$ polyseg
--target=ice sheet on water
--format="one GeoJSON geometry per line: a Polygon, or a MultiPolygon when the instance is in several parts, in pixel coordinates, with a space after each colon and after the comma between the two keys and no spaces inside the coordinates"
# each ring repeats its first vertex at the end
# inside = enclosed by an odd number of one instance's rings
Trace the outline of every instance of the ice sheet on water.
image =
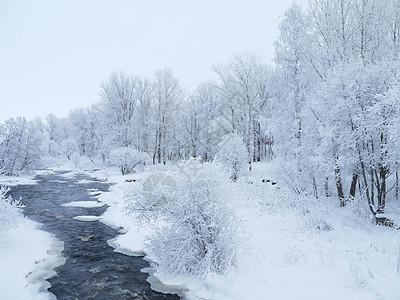
{"type": "Polygon", "coordinates": [[[101,218],[97,216],[77,216],[72,218],[75,220],[89,222],[97,221],[101,218]]]}
{"type": "Polygon", "coordinates": [[[78,181],[78,184],[84,184],[96,182],[94,181],[96,180],[92,180],[82,179],[78,181]]]}
{"type": "Polygon", "coordinates": [[[106,205],[103,203],[101,203],[97,201],[74,201],[72,202],[61,204],[61,206],[66,207],[76,207],[89,208],[100,207],[106,205]]]}
{"type": "Polygon", "coordinates": [[[131,256],[144,256],[145,254],[143,250],[132,250],[134,249],[122,246],[120,244],[117,239],[121,236],[117,236],[116,238],[108,240],[107,242],[110,247],[114,248],[114,251],[120,253],[131,256]]]}

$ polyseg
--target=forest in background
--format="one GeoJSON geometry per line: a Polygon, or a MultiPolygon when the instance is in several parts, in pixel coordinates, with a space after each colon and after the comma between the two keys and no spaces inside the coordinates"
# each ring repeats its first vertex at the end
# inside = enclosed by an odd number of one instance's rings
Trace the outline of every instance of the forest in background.
{"type": "Polygon", "coordinates": [[[250,169],[252,164],[262,160],[279,159],[287,175],[286,180],[295,193],[329,198],[343,206],[357,197],[367,202],[374,215],[384,213],[386,202],[399,197],[400,116],[399,111],[400,84],[399,66],[400,0],[312,0],[306,10],[294,4],[285,14],[279,27],[280,35],[275,44],[276,49],[275,66],[267,65],[258,54],[248,52],[236,54],[227,62],[214,65],[215,79],[201,84],[191,93],[184,91],[171,69],[162,69],[155,72],[152,78],[115,71],[101,84],[99,101],[93,106],[72,111],[66,119],[50,114],[43,120],[39,118],[29,121],[22,117],[7,120],[0,128],[0,173],[4,175],[17,175],[25,171],[45,166],[50,157],[73,160],[85,157],[93,161],[109,162],[120,166],[122,173],[132,173],[137,164],[166,164],[195,157],[204,162],[212,161],[220,150],[222,140],[227,140],[226,136],[241,137],[230,144],[231,150],[225,151],[227,156],[244,146],[247,154],[242,158],[250,169]]]}

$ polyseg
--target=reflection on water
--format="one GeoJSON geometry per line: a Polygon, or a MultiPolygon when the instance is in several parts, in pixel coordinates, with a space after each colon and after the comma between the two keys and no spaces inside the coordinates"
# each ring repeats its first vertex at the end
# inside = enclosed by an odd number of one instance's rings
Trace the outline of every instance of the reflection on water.
{"type": "Polygon", "coordinates": [[[13,197],[17,198],[21,197],[23,203],[27,205],[24,210],[25,215],[43,225],[42,229],[53,233],[64,242],[65,247],[63,253],[66,259],[66,263],[56,269],[58,276],[50,279],[51,287],[49,291],[56,295],[57,299],[179,299],[178,295],[162,294],[152,290],[146,280],[148,275],[141,272],[140,269],[148,267],[148,263],[139,257],[127,256],[116,252],[107,244],[107,240],[114,238],[119,232],[97,221],[87,222],[72,218],[78,216],[99,216],[106,210],[106,206],[93,208],[77,207],[64,207],[60,205],[75,201],[94,201],[96,194],[92,191],[106,191],[110,188],[108,183],[91,179],[85,175],[78,175],[74,178],[65,178],[59,173],[52,175],[39,175],[35,179],[39,180],[37,185],[24,185],[13,187],[10,192],[13,197]]]}

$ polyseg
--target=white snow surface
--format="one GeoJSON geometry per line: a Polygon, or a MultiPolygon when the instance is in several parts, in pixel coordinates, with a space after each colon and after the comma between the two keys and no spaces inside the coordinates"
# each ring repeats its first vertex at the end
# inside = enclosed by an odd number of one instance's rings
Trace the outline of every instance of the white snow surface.
{"type": "MultiPolygon", "coordinates": [[[[398,231],[387,227],[374,225],[367,217],[368,209],[364,204],[350,205],[346,208],[339,208],[334,199],[309,200],[305,201],[291,192],[280,179],[279,167],[273,163],[259,163],[254,165],[252,171],[232,186],[235,192],[234,202],[237,214],[242,221],[243,245],[239,252],[237,269],[225,275],[208,274],[205,278],[183,275],[173,277],[160,273],[155,264],[144,271],[152,275],[148,279],[154,289],[166,292],[178,291],[186,299],[315,299],[323,299],[398,300],[400,296],[400,235],[398,231]],[[278,184],[263,183],[261,179],[268,179],[278,184]]],[[[117,251],[131,255],[139,255],[145,253],[146,237],[153,232],[152,227],[140,223],[126,215],[124,211],[124,191],[134,184],[139,184],[153,171],[149,171],[126,176],[117,175],[116,171],[103,169],[91,175],[116,183],[109,192],[100,195],[99,200],[110,206],[102,216],[101,221],[120,230],[121,234],[108,242],[117,251]],[[133,178],[140,182],[124,182],[133,178]]],[[[156,263],[157,258],[146,252],[145,259],[156,263]]]]}
{"type": "Polygon", "coordinates": [[[7,186],[27,185],[30,185],[37,184],[37,181],[35,180],[30,176],[0,176],[0,185],[7,186]]]}
{"type": "Polygon", "coordinates": [[[21,220],[17,228],[15,228],[8,232],[8,235],[0,239],[0,299],[5,300],[36,300],[55,299],[55,296],[46,290],[51,286],[46,280],[56,275],[54,268],[63,264],[66,260],[60,255],[64,247],[63,242],[59,241],[55,236],[39,229],[39,224],[25,218],[21,220]]]}
{"type": "Polygon", "coordinates": [[[76,207],[89,208],[100,207],[105,205],[105,204],[100,202],[94,201],[74,201],[72,202],[61,204],[61,206],[66,207],[76,207]]]}
{"type": "MultiPolygon", "coordinates": [[[[142,226],[138,223],[133,222],[130,216],[126,215],[124,207],[125,207],[124,197],[126,189],[133,184],[139,184],[136,182],[125,182],[126,179],[135,178],[140,179],[144,174],[138,174],[122,176],[117,169],[113,170],[111,169],[106,172],[108,181],[115,183],[111,188],[109,193],[102,193],[98,198],[98,200],[110,206],[102,216],[100,221],[107,225],[119,230],[121,234],[109,241],[109,245],[115,248],[115,251],[126,254],[136,256],[140,256],[144,255],[144,250],[146,237],[152,234],[152,228],[142,226]]],[[[104,179],[104,170],[100,174],[96,174],[99,178],[104,179]]]]}
{"type": "MultiPolygon", "coordinates": [[[[76,216],[77,221],[91,221],[98,220],[119,230],[121,234],[108,242],[116,251],[129,255],[144,255],[153,266],[144,270],[150,275],[148,280],[154,289],[164,292],[178,292],[186,299],[267,299],[271,298],[288,299],[367,299],[398,300],[400,293],[400,232],[384,226],[376,226],[365,217],[369,210],[365,205],[359,204],[340,209],[334,199],[304,200],[289,192],[280,176],[279,167],[269,163],[254,164],[251,172],[232,185],[236,197],[232,199],[237,214],[242,222],[243,243],[238,255],[238,268],[225,275],[208,274],[203,278],[187,275],[171,277],[156,268],[157,258],[146,252],[146,239],[153,233],[154,227],[139,222],[125,214],[124,195],[131,185],[142,183],[147,176],[159,171],[159,167],[151,167],[145,172],[124,176],[118,175],[118,169],[105,168],[89,174],[116,183],[108,193],[101,193],[96,201],[83,201],[71,202],[66,206],[96,207],[108,204],[108,208],[101,217],[89,216],[76,216]],[[261,179],[268,179],[278,184],[263,183],[261,179]],[[138,182],[125,182],[133,178],[138,182]]],[[[0,299],[51,299],[55,297],[46,291],[49,285],[44,279],[55,275],[53,268],[65,262],[60,254],[64,245],[48,233],[41,231],[36,223],[26,219],[0,241],[0,299]]],[[[388,205],[387,211],[397,212],[388,205]]],[[[74,172],[64,174],[72,177],[74,172]]],[[[98,192],[90,189],[92,195],[98,192]]]]}
{"type": "Polygon", "coordinates": [[[75,220],[82,221],[88,222],[97,221],[101,218],[97,216],[76,216],[72,218],[75,220]]]}

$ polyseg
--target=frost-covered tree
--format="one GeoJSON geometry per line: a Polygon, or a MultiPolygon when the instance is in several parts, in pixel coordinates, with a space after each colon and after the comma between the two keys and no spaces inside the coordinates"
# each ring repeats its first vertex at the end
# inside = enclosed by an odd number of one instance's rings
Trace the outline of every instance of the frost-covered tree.
{"type": "Polygon", "coordinates": [[[61,127],[62,127],[60,119],[55,115],[53,114],[48,114],[45,119],[46,124],[45,125],[45,129],[48,134],[48,137],[50,141],[54,141],[56,142],[60,139],[62,138],[62,131],[61,127]]]}
{"type": "Polygon", "coordinates": [[[221,163],[228,170],[231,175],[231,180],[235,181],[239,178],[240,172],[244,169],[247,164],[248,158],[248,153],[242,138],[238,135],[233,133],[224,136],[219,144],[219,151],[217,152],[215,160],[221,163]]]}
{"type": "Polygon", "coordinates": [[[190,125],[185,126],[189,128],[192,151],[191,155],[196,156],[200,155],[204,161],[211,161],[216,152],[218,142],[226,132],[221,128],[221,124],[217,121],[220,116],[219,113],[219,107],[220,103],[215,86],[211,82],[207,82],[201,84],[191,96],[191,102],[189,108],[191,114],[190,118],[190,125]]]}
{"type": "Polygon", "coordinates": [[[78,153],[79,152],[79,148],[77,143],[75,139],[69,138],[64,140],[63,140],[61,144],[62,154],[64,154],[67,158],[70,161],[74,153],[78,153]]]}
{"type": "MultiPolygon", "coordinates": [[[[390,86],[396,67],[384,62],[364,66],[361,60],[336,66],[326,77],[326,80],[317,85],[308,98],[308,106],[305,119],[307,124],[304,129],[304,138],[301,150],[308,154],[310,163],[314,168],[317,186],[328,188],[324,183],[327,178],[331,178],[341,205],[344,206],[347,201],[355,198],[357,186],[361,187],[360,192],[366,195],[369,203],[374,203],[375,196],[383,194],[385,178],[391,172],[382,172],[381,165],[386,165],[387,158],[389,124],[392,124],[394,114],[386,112],[387,108],[387,103],[382,107],[387,92],[390,86]]],[[[391,107],[389,111],[395,111],[396,107],[391,107]]],[[[326,190],[327,195],[331,194],[326,190]]]]}
{"type": "Polygon", "coordinates": [[[167,160],[170,153],[170,147],[174,147],[173,139],[177,130],[175,121],[179,107],[184,97],[183,92],[178,80],[171,69],[166,68],[166,69],[156,71],[154,74],[155,79],[153,83],[153,88],[155,103],[156,118],[155,147],[153,158],[153,163],[166,163],[167,160]]]}
{"type": "Polygon", "coordinates": [[[103,114],[102,122],[103,130],[107,133],[107,137],[110,143],[116,146],[128,147],[132,144],[133,134],[133,128],[134,112],[137,100],[135,96],[136,83],[133,77],[122,72],[113,72],[108,79],[102,83],[101,90],[102,107],[101,110],[103,114]]]}
{"type": "MultiPolygon", "coordinates": [[[[275,90],[275,96],[280,100],[274,102],[273,107],[274,113],[271,117],[273,135],[281,155],[285,155],[287,159],[295,159],[302,160],[300,149],[303,120],[302,119],[302,111],[304,110],[306,101],[306,94],[312,80],[318,80],[318,78],[312,78],[314,73],[310,62],[312,45],[312,39],[309,32],[311,25],[310,19],[297,3],[293,3],[291,7],[286,11],[282,20],[279,26],[280,32],[278,39],[275,43],[276,61],[277,67],[275,75],[276,79],[274,84],[275,90]]],[[[301,164],[298,164],[298,171],[302,168],[301,164]]]]}
{"type": "Polygon", "coordinates": [[[187,143],[185,151],[185,156],[190,156],[197,157],[199,153],[204,151],[201,139],[201,132],[203,125],[202,118],[198,101],[198,98],[192,97],[187,101],[182,104],[182,115],[184,122],[185,129],[184,133],[187,138],[187,143]]]}
{"type": "Polygon", "coordinates": [[[151,83],[148,79],[136,76],[135,79],[136,84],[135,97],[137,99],[137,103],[135,113],[135,117],[134,130],[136,137],[135,142],[136,148],[142,151],[149,153],[153,147],[153,143],[152,136],[155,130],[155,113],[154,96],[151,83]]]}
{"type": "Polygon", "coordinates": [[[230,133],[236,133],[241,135],[245,143],[248,154],[249,163],[260,160],[262,155],[263,135],[260,122],[260,118],[265,112],[267,102],[270,97],[269,86],[272,77],[270,68],[262,62],[261,58],[255,54],[250,52],[244,52],[233,56],[231,60],[226,64],[218,64],[213,67],[218,77],[218,81],[214,84],[221,103],[219,107],[219,111],[223,118],[220,122],[221,126],[225,131],[225,134],[230,133]],[[224,126],[227,120],[229,126],[224,126]]]}
{"type": "MultiPolygon", "coordinates": [[[[385,210],[387,196],[393,189],[395,184],[398,192],[398,170],[399,166],[398,155],[398,144],[400,139],[396,132],[399,127],[398,116],[400,112],[399,93],[399,79],[397,73],[391,81],[386,78],[380,84],[385,89],[374,97],[372,105],[369,106],[366,112],[366,120],[370,120],[366,125],[365,131],[370,136],[366,140],[368,144],[362,148],[361,163],[361,172],[366,188],[366,196],[373,212],[382,214],[385,210]],[[365,184],[365,181],[370,182],[370,184],[365,184]],[[396,174],[396,179],[392,177],[396,174]],[[368,170],[365,174],[366,169],[368,170]]],[[[385,70],[390,70],[390,67],[386,67],[385,70]]],[[[382,76],[383,71],[379,70],[382,76]]]]}
{"type": "Polygon", "coordinates": [[[374,203],[374,196],[383,195],[384,173],[380,167],[385,156],[386,138],[389,127],[376,124],[392,124],[378,119],[382,94],[386,95],[395,72],[397,27],[397,1],[355,0],[311,0],[306,14],[295,4],[286,12],[280,27],[281,33],[276,45],[277,74],[276,79],[276,102],[272,107],[275,116],[270,120],[278,130],[273,129],[274,137],[278,144],[279,154],[284,156],[290,166],[295,161],[298,168],[287,168],[296,191],[309,193],[331,195],[333,187],[341,205],[354,198],[358,186],[362,195],[369,195],[369,203],[374,203]],[[284,119],[283,124],[278,119],[284,119]]]}
{"type": "Polygon", "coordinates": [[[280,34],[275,44],[275,59],[277,66],[275,72],[275,79],[273,83],[274,99],[271,104],[271,115],[269,119],[269,129],[273,138],[276,155],[286,161],[285,170],[291,186],[298,193],[306,190],[309,183],[316,178],[308,159],[310,154],[305,151],[303,143],[307,138],[305,128],[307,126],[304,115],[307,108],[307,98],[311,87],[320,81],[323,76],[319,69],[318,59],[315,55],[316,44],[311,30],[312,26],[311,17],[294,2],[286,12],[279,26],[280,34]]]}
{"type": "Polygon", "coordinates": [[[78,153],[91,159],[95,158],[99,153],[100,146],[100,142],[98,134],[99,125],[97,117],[99,115],[93,107],[81,109],[76,109],[71,111],[68,116],[68,120],[70,127],[71,132],[70,138],[75,140],[76,146],[79,149],[72,149],[75,151],[77,150],[78,153]]]}
{"type": "Polygon", "coordinates": [[[67,139],[71,136],[74,138],[76,137],[74,132],[72,132],[71,124],[70,119],[66,118],[59,118],[53,114],[48,114],[45,119],[44,128],[46,132],[47,136],[47,141],[45,144],[47,148],[48,155],[55,157],[63,156],[64,155],[62,147],[62,142],[67,139]]]}
{"type": "Polygon", "coordinates": [[[0,174],[7,175],[19,175],[22,171],[32,169],[37,167],[43,155],[43,137],[33,122],[28,122],[25,118],[19,117],[16,119],[11,118],[3,124],[0,125],[0,174]]]}

